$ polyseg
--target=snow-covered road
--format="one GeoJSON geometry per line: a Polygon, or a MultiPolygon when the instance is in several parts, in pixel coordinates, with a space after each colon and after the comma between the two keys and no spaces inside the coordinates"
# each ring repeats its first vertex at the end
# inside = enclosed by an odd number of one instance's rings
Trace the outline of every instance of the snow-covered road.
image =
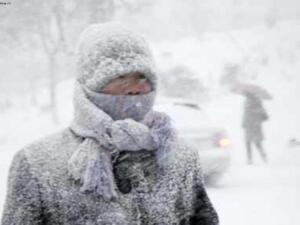
{"type": "MultiPolygon", "coordinates": [[[[299,212],[300,206],[300,165],[295,164],[275,163],[267,165],[253,165],[249,166],[243,165],[233,165],[230,171],[223,179],[220,186],[208,189],[208,193],[216,208],[220,217],[221,225],[296,225],[300,224],[300,216],[299,212]]],[[[298,149],[299,153],[300,156],[300,149],[298,149]]]]}

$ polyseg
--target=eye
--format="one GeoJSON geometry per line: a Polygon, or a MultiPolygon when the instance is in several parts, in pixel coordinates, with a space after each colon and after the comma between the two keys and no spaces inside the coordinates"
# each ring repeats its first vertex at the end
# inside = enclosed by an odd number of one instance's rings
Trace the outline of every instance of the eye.
{"type": "Polygon", "coordinates": [[[141,74],[139,75],[139,79],[147,79],[145,75],[141,74]]]}

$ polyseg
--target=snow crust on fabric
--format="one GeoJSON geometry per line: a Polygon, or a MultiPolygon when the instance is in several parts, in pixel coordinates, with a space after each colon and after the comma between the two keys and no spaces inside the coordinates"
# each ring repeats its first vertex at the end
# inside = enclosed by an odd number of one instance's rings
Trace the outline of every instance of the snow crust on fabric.
{"type": "Polygon", "coordinates": [[[78,46],[78,60],[77,64],[78,68],[78,80],[83,83],[90,89],[94,91],[100,91],[101,88],[111,80],[117,77],[134,71],[143,73],[156,87],[157,81],[155,75],[155,70],[153,57],[148,45],[144,38],[130,30],[116,24],[112,24],[96,24],[89,26],[82,34],[78,46]]]}
{"type": "Polygon", "coordinates": [[[117,183],[131,189],[129,193],[123,193],[119,190],[120,197],[118,201],[107,202],[91,193],[81,193],[80,184],[69,178],[66,163],[83,139],[74,134],[69,128],[59,133],[45,138],[26,147],[15,156],[10,173],[7,198],[1,225],[21,224],[26,225],[35,225],[39,224],[48,225],[60,224],[67,225],[98,224],[104,225],[111,224],[127,224],[134,225],[138,224],[151,225],[188,224],[213,225],[218,224],[218,217],[208,198],[202,182],[202,177],[197,154],[188,148],[181,142],[171,163],[165,171],[158,170],[156,166],[145,168],[145,165],[153,164],[154,156],[146,157],[145,152],[135,155],[131,153],[125,152],[120,163],[114,165],[114,171],[117,178],[117,183]],[[146,168],[156,168],[151,170],[147,172],[146,168]]]}
{"type": "MultiPolygon", "coordinates": [[[[168,118],[154,112],[153,116],[142,115],[144,121],[135,121],[122,118],[117,114],[118,120],[113,120],[105,111],[104,106],[97,106],[96,100],[85,104],[90,98],[75,90],[74,94],[75,122],[68,128],[58,133],[40,140],[25,148],[15,155],[9,175],[8,190],[2,221],[2,225],[79,225],[87,224],[92,225],[117,225],[122,224],[141,225],[218,225],[218,217],[209,199],[203,186],[199,159],[197,153],[186,146],[183,140],[177,138],[168,118]],[[102,154],[99,148],[105,147],[109,149],[110,143],[125,151],[116,151],[121,154],[102,154]],[[106,199],[104,193],[108,193],[112,185],[117,185],[114,189],[118,198],[106,199]],[[92,187],[98,188],[101,182],[108,182],[100,192],[100,196],[92,187]],[[84,182],[87,191],[82,191],[82,178],[87,178],[88,182],[84,182]],[[71,172],[69,161],[75,155],[76,163],[71,166],[71,172]],[[126,151],[125,145],[129,148],[137,151],[126,151]],[[98,135],[109,135],[105,138],[99,138],[98,135]],[[106,127],[114,131],[106,133],[106,127]],[[143,131],[143,135],[137,135],[137,131],[143,131]],[[160,167],[160,163],[168,161],[164,166],[160,167]],[[114,176],[115,180],[103,179],[114,176]],[[94,150],[85,154],[87,149],[94,150]],[[137,150],[139,145],[143,149],[137,150]]],[[[145,40],[127,29],[113,25],[100,25],[90,26],[81,36],[78,51],[78,66],[77,87],[86,88],[90,91],[97,92],[108,82],[118,76],[133,72],[143,73],[150,81],[156,91],[156,78],[152,56],[145,40]]],[[[140,101],[145,107],[153,101],[140,101]]],[[[155,98],[150,92],[149,99],[155,98]]],[[[134,107],[130,107],[134,111],[138,111],[134,107]]]]}
{"type": "MultiPolygon", "coordinates": [[[[170,119],[167,115],[163,113],[141,110],[140,108],[151,110],[154,97],[153,93],[134,96],[131,100],[130,96],[117,96],[117,102],[114,96],[107,95],[105,99],[101,98],[101,109],[97,106],[91,101],[90,101],[78,82],[75,92],[75,118],[70,128],[78,135],[85,139],[72,156],[68,162],[70,173],[74,179],[79,179],[83,184],[82,191],[90,191],[95,192],[108,200],[119,197],[115,191],[114,176],[112,173],[111,156],[122,151],[137,151],[142,150],[155,151],[155,153],[159,166],[163,167],[168,161],[169,156],[176,147],[176,140],[177,136],[170,119]],[[111,117],[102,110],[103,107],[107,112],[107,107],[115,109],[114,114],[118,120],[114,121],[111,117]],[[138,103],[141,107],[133,107],[138,103]],[[145,122],[138,119],[145,118],[145,122]],[[123,118],[124,114],[129,118],[123,118]]],[[[95,95],[104,95],[99,93],[95,93],[95,95]]]]}

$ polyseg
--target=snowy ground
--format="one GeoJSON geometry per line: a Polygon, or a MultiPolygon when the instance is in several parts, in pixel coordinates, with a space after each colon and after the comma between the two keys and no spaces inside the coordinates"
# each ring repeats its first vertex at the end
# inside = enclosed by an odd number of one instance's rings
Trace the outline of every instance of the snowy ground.
{"type": "MultiPolygon", "coordinates": [[[[297,225],[300,221],[300,215],[298,211],[300,204],[300,194],[299,192],[300,184],[299,180],[300,176],[300,165],[275,165],[271,163],[268,165],[256,165],[252,166],[234,165],[229,173],[224,178],[220,187],[216,188],[212,188],[208,190],[210,196],[219,214],[222,225],[233,225],[237,224],[250,225],[256,224],[265,225],[297,225]]],[[[296,150],[300,151],[300,148],[296,150]]]]}

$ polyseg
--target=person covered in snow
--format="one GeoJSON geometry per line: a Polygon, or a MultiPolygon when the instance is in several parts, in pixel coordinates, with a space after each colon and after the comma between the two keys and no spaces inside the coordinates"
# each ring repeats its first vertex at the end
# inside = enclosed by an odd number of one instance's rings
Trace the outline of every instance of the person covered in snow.
{"type": "Polygon", "coordinates": [[[202,176],[197,153],[186,146],[174,129],[168,115],[152,110],[157,88],[157,75],[154,70],[154,63],[149,49],[144,39],[126,28],[110,24],[95,24],[87,28],[81,36],[78,49],[78,75],[76,81],[74,95],[74,120],[69,127],[58,133],[42,139],[20,150],[14,157],[9,173],[7,195],[1,225],[102,225],[133,225],[137,224],[150,225],[192,224],[196,225],[218,225],[218,216],[209,199],[203,185],[202,176]]]}
{"type": "Polygon", "coordinates": [[[244,106],[244,112],[242,126],[245,132],[245,138],[247,154],[247,164],[253,164],[252,151],[252,145],[254,144],[258,150],[264,162],[267,162],[267,155],[263,147],[262,142],[264,138],[262,127],[262,123],[266,121],[269,117],[264,107],[263,108],[262,100],[258,97],[250,93],[246,93],[246,100],[244,106]]]}

